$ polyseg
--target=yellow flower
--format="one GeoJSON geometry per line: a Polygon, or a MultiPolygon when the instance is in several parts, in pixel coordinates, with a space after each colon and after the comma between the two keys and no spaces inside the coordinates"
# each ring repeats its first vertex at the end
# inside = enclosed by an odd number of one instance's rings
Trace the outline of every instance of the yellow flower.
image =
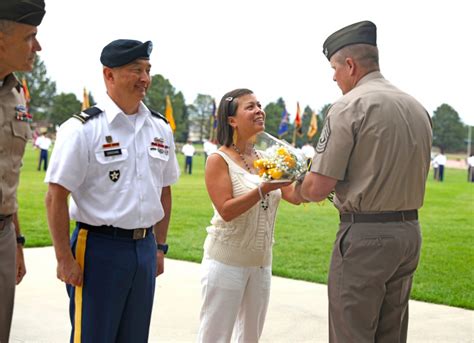
{"type": "Polygon", "coordinates": [[[264,168],[264,160],[262,159],[258,159],[253,162],[254,167],[258,169],[264,168]]]}
{"type": "Polygon", "coordinates": [[[285,161],[288,166],[288,167],[292,168],[294,167],[296,163],[295,159],[291,156],[290,155],[286,155],[284,158],[284,163],[285,161]]]}
{"type": "Polygon", "coordinates": [[[282,155],[288,155],[288,151],[283,147],[281,147],[277,149],[277,154],[282,155]]]}
{"type": "Polygon", "coordinates": [[[283,173],[280,169],[276,168],[272,168],[267,171],[270,176],[275,180],[279,180],[282,177],[283,173]]]}

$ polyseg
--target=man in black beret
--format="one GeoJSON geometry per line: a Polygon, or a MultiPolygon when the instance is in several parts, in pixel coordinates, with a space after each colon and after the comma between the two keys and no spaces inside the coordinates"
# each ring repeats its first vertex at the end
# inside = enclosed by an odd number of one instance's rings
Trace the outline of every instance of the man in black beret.
{"type": "Polygon", "coordinates": [[[72,326],[71,341],[94,342],[147,342],[155,288],[155,278],[164,271],[164,256],[168,248],[166,241],[171,209],[171,184],[177,181],[179,173],[172,130],[163,116],[148,109],[142,102],[151,83],[149,59],[153,43],[126,39],[112,41],[104,47],[100,57],[107,94],[104,101],[65,122],[60,128],[45,179],[49,183],[46,203],[49,224],[58,263],[58,278],[66,283],[70,299],[70,310],[72,326]],[[69,212],[77,224],[73,234],[69,237],[69,212]],[[74,199],[68,212],[68,194],[74,199]]]}
{"type": "Polygon", "coordinates": [[[340,213],[340,224],[331,260],[328,282],[329,312],[329,342],[407,342],[408,302],[414,273],[417,267],[420,254],[421,240],[418,210],[423,204],[426,178],[429,170],[432,133],[430,117],[424,107],[414,98],[398,89],[386,80],[380,72],[376,42],[376,27],[371,21],[363,21],[345,27],[330,35],[323,44],[323,51],[334,71],[333,78],[344,95],[330,107],[313,160],[311,169],[304,179],[301,192],[303,197],[311,201],[322,201],[335,190],[334,203],[340,213]]]}
{"type": "Polygon", "coordinates": [[[26,239],[21,235],[17,214],[18,206],[16,194],[19,180],[19,173],[22,158],[27,140],[31,136],[29,123],[31,117],[27,111],[23,88],[13,73],[19,71],[25,72],[32,70],[36,52],[42,50],[36,38],[37,28],[45,13],[45,5],[43,0],[0,0],[0,121],[2,125],[0,137],[0,207],[0,342],[8,342],[13,310],[15,284],[20,283],[26,272],[23,254],[23,245],[26,239]]]}

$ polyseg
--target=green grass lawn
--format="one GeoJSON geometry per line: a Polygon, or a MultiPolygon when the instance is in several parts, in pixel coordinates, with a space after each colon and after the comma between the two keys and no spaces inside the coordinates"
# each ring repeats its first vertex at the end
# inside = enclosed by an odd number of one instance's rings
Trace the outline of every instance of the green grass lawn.
{"type": "MultiPolygon", "coordinates": [[[[465,170],[448,169],[445,173],[445,182],[439,183],[429,178],[424,205],[420,213],[423,236],[422,256],[415,278],[412,294],[412,299],[474,309],[474,248],[474,184],[467,183],[465,170]]],[[[308,204],[297,207],[282,203],[279,209],[275,234],[275,239],[273,272],[275,275],[321,283],[326,283],[329,261],[338,223],[338,212],[331,204],[326,202],[321,204],[308,204]]],[[[202,247],[206,234],[205,229],[212,215],[212,209],[204,184],[204,161],[202,156],[196,156],[193,165],[193,175],[182,175],[179,181],[173,188],[173,210],[168,238],[170,258],[200,262],[202,255],[202,247]]],[[[44,200],[46,186],[43,182],[44,172],[36,170],[38,153],[29,146],[25,155],[19,191],[20,217],[23,232],[27,237],[27,247],[51,245],[46,219],[44,200]]],[[[183,167],[183,157],[179,154],[180,166],[183,167]]]]}

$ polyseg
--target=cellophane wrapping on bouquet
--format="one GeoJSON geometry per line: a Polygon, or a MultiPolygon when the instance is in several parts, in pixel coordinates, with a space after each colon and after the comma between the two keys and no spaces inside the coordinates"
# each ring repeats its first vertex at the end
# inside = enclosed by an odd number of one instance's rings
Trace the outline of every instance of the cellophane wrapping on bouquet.
{"type": "Polygon", "coordinates": [[[307,164],[305,156],[300,150],[295,148],[287,142],[276,138],[266,132],[262,132],[257,135],[255,143],[255,148],[260,158],[254,161],[254,166],[258,171],[260,182],[291,182],[303,177],[307,169],[307,164]]]}

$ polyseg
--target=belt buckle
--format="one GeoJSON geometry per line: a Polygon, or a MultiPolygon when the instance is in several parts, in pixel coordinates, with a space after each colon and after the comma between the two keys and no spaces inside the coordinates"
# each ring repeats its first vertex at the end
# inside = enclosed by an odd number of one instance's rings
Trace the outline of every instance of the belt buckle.
{"type": "Polygon", "coordinates": [[[145,238],[146,234],[146,229],[140,228],[142,229],[137,229],[133,230],[133,240],[139,240],[145,238]]]}

